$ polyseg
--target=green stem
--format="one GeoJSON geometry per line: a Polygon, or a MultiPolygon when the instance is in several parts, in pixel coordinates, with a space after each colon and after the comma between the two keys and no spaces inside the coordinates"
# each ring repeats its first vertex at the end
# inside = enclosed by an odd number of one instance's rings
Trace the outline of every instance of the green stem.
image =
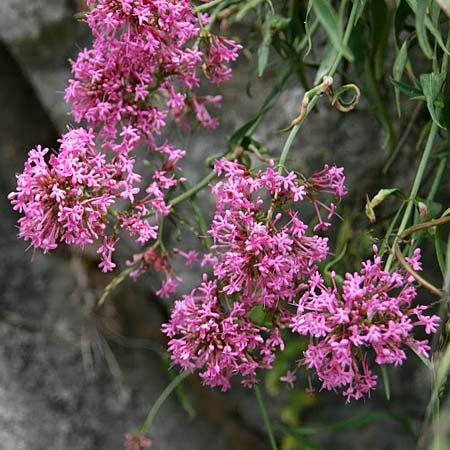
{"type": "Polygon", "coordinates": [[[161,217],[159,222],[158,237],[156,242],[158,243],[161,248],[162,251],[165,252],[166,248],[165,248],[163,236],[164,234],[164,217],[161,217]]]}
{"type": "Polygon", "coordinates": [[[277,445],[275,440],[270,422],[262,397],[261,392],[258,386],[254,386],[254,390],[263,419],[270,442],[272,450],[277,450],[277,445]]]}
{"type": "Polygon", "coordinates": [[[434,201],[434,199],[441,185],[442,178],[446,171],[447,165],[448,165],[449,155],[446,155],[440,162],[436,171],[436,173],[434,177],[433,183],[428,196],[427,195],[427,200],[430,202],[434,201]]]}
{"type": "MultiPolygon", "coordinates": [[[[281,173],[283,169],[287,159],[290,150],[294,140],[300,129],[304,121],[304,119],[302,122],[292,128],[289,134],[282,151],[279,162],[279,172],[281,173]]],[[[304,118],[308,117],[311,111],[315,106],[320,96],[313,97],[308,106],[308,108],[304,118]]]]}
{"type": "Polygon", "coordinates": [[[318,19],[315,19],[309,31],[309,35],[305,34],[298,44],[294,47],[296,52],[299,53],[304,49],[309,42],[309,39],[313,37],[319,28],[320,27],[320,23],[318,19]]]}
{"type": "Polygon", "coordinates": [[[213,244],[213,240],[208,232],[208,227],[202,210],[199,206],[195,198],[192,199],[192,204],[194,211],[196,220],[199,227],[201,233],[201,237],[203,237],[205,244],[208,249],[210,249],[213,244]]]}
{"type": "Polygon", "coordinates": [[[204,188],[217,176],[216,172],[212,171],[196,185],[191,188],[182,194],[176,197],[171,201],[168,203],[173,207],[179,204],[188,199],[196,194],[204,188]]]}
{"type": "Polygon", "coordinates": [[[181,373],[173,379],[161,394],[152,407],[144,423],[140,429],[138,434],[143,435],[147,434],[151,427],[155,418],[158,413],[160,408],[171,394],[176,387],[186,378],[192,373],[188,371],[186,371],[181,373]]]}
{"type": "MultiPolygon", "coordinates": [[[[419,166],[408,201],[407,207],[401,223],[397,233],[398,236],[400,234],[405,230],[411,215],[415,200],[421,184],[427,164],[429,160],[435,139],[438,131],[438,127],[433,119],[431,128],[424,151],[419,166]]],[[[385,266],[385,270],[389,271],[392,266],[395,253],[395,247],[399,237],[395,237],[393,245],[385,266]]],[[[444,52],[441,68],[442,73],[447,73],[449,62],[449,54],[444,52]]],[[[429,198],[433,199],[438,187],[440,187],[434,182],[429,197],[429,198]]],[[[450,48],[450,32],[448,33],[446,44],[446,48],[450,48]]],[[[440,172],[442,166],[440,166],[439,170],[440,172]]],[[[445,166],[444,168],[441,170],[445,170],[445,166]]]]}
{"type": "Polygon", "coordinates": [[[418,192],[422,182],[423,178],[431,153],[436,135],[437,137],[438,127],[434,121],[433,121],[424,152],[421,159],[414,181],[407,203],[406,209],[399,227],[397,231],[397,235],[394,240],[390,254],[386,262],[385,269],[387,272],[391,269],[395,253],[395,249],[398,239],[398,235],[402,233],[406,228],[410,219],[410,218],[418,192]]]}
{"type": "Polygon", "coordinates": [[[209,2],[202,5],[200,5],[195,8],[195,12],[197,12],[197,13],[205,11],[214,7],[225,1],[226,0],[213,0],[209,2]]]}
{"type": "MultiPolygon", "coordinates": [[[[319,99],[319,95],[315,95],[310,101],[305,115],[302,121],[291,129],[281,154],[279,162],[279,172],[281,173],[288,156],[290,149],[295,138],[303,123],[315,106],[319,99]]],[[[347,45],[356,21],[358,12],[361,6],[357,0],[353,3],[343,40],[344,47],[347,45]]],[[[337,70],[343,56],[342,52],[338,51],[332,66],[326,75],[333,77],[337,70]]]]}
{"type": "MultiPolygon", "coordinates": [[[[358,12],[365,2],[365,0],[359,2],[354,0],[352,7],[349,18],[343,38],[343,47],[347,46],[347,45],[356,22],[358,12]]],[[[329,76],[333,76],[337,69],[342,59],[343,55],[341,51],[339,51],[333,64],[328,74],[329,76]]]]}

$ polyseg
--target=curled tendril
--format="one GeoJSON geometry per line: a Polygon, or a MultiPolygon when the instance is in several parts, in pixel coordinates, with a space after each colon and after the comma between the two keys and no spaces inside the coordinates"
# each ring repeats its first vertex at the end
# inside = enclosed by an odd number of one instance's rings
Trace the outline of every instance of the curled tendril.
{"type": "Polygon", "coordinates": [[[361,94],[360,90],[358,86],[354,84],[347,84],[340,87],[334,92],[330,89],[326,91],[327,94],[331,101],[331,105],[341,112],[349,112],[356,108],[359,103],[360,98],[361,94]],[[344,99],[343,95],[349,92],[352,92],[352,97],[348,100],[344,99]]]}
{"type": "Polygon", "coordinates": [[[291,123],[287,128],[278,131],[278,133],[283,133],[288,132],[294,127],[300,124],[306,117],[309,104],[310,101],[313,97],[318,96],[329,91],[331,86],[333,82],[333,78],[329,76],[324,76],[322,83],[305,92],[303,99],[301,104],[300,113],[291,123]]]}
{"type": "Polygon", "coordinates": [[[341,112],[349,112],[356,108],[359,103],[361,92],[357,85],[353,84],[347,84],[340,87],[335,91],[332,90],[333,78],[326,75],[321,83],[305,93],[301,104],[300,113],[291,123],[287,128],[278,131],[278,133],[283,133],[288,132],[295,126],[299,125],[306,117],[310,101],[313,97],[321,95],[325,93],[328,97],[330,99],[331,105],[341,112]],[[349,101],[343,97],[348,92],[352,92],[352,96],[349,101]]]}

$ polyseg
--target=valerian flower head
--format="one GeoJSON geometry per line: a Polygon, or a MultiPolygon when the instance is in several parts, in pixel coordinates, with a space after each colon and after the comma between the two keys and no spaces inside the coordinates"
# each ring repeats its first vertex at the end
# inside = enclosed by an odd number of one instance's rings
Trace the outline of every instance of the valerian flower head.
{"type": "Polygon", "coordinates": [[[243,384],[250,386],[257,382],[256,371],[259,367],[270,368],[277,348],[283,348],[283,342],[276,327],[271,329],[255,323],[250,319],[248,306],[243,302],[236,301],[230,306],[222,304],[217,282],[208,280],[204,275],[204,280],[198,288],[175,303],[169,323],[164,325],[162,329],[171,338],[168,348],[174,363],[178,364],[185,370],[191,370],[198,369],[200,377],[204,384],[212,387],[219,386],[225,391],[230,388],[230,379],[232,375],[239,373],[243,378],[243,384]]]}
{"type": "MultiPolygon", "coordinates": [[[[205,274],[201,287],[177,301],[169,323],[163,326],[164,332],[170,337],[169,348],[173,361],[186,370],[198,369],[205,385],[221,386],[224,391],[230,387],[230,379],[233,374],[241,373],[244,385],[251,386],[256,382],[257,368],[270,369],[275,358],[275,350],[285,348],[280,331],[292,320],[293,312],[289,305],[305,290],[307,281],[317,270],[317,264],[328,256],[328,239],[309,232],[309,226],[303,222],[294,208],[296,204],[306,200],[309,186],[293,172],[283,175],[274,169],[273,161],[266,169],[253,173],[241,164],[223,158],[216,162],[215,170],[225,178],[213,186],[212,191],[216,196],[216,211],[209,231],[213,239],[211,252],[204,261],[212,265],[215,279],[211,282],[205,274]]],[[[291,373],[285,380],[292,384],[295,377],[291,373]]]]}
{"type": "Polygon", "coordinates": [[[280,300],[289,302],[295,298],[302,286],[302,282],[316,270],[316,264],[325,259],[328,254],[328,242],[326,238],[314,234],[308,234],[308,225],[301,220],[293,206],[307,198],[307,190],[304,183],[292,172],[286,175],[281,175],[275,170],[272,163],[266,170],[251,174],[244,166],[223,159],[216,163],[216,171],[225,175],[225,181],[219,181],[211,191],[217,196],[216,211],[210,231],[218,260],[214,267],[214,274],[221,281],[224,292],[229,295],[240,292],[254,304],[262,304],[268,307],[275,307],[280,300]]]}
{"type": "MultiPolygon", "coordinates": [[[[305,353],[304,364],[316,373],[324,388],[328,390],[342,388],[345,397],[358,399],[370,393],[377,383],[377,377],[369,368],[369,364],[372,360],[379,365],[391,364],[400,365],[407,359],[405,349],[409,347],[424,357],[428,357],[429,346],[426,340],[418,340],[412,335],[417,326],[424,326],[427,334],[436,332],[439,321],[438,316],[424,316],[425,306],[411,306],[417,294],[413,283],[414,279],[404,271],[399,269],[391,273],[383,270],[381,258],[376,254],[374,259],[363,262],[361,272],[347,273],[341,291],[335,284],[331,287],[326,287],[319,272],[309,279],[309,288],[298,301],[298,310],[296,316],[292,318],[290,326],[294,332],[311,337],[311,341],[305,353]]],[[[420,250],[416,250],[413,257],[409,258],[409,263],[419,270],[420,250]]]]}
{"type": "Polygon", "coordinates": [[[212,83],[220,83],[232,77],[228,63],[237,59],[240,46],[233,41],[201,31],[201,27],[208,21],[208,16],[196,14],[191,2],[187,0],[172,1],[168,0],[88,0],[87,4],[93,8],[86,14],[86,20],[94,36],[93,49],[84,49],[72,65],[73,77],[66,91],[66,101],[73,103],[73,113],[76,121],[87,120],[92,127],[101,129],[103,137],[114,139],[123,122],[138,130],[139,138],[154,146],[156,137],[164,126],[170,113],[180,122],[190,109],[196,115],[201,126],[215,127],[218,121],[211,118],[205,106],[209,104],[218,105],[220,97],[198,97],[191,92],[193,88],[199,87],[201,70],[212,83]]]}
{"type": "MultiPolygon", "coordinates": [[[[198,14],[189,0],[87,0],[88,11],[84,18],[94,36],[92,48],[82,50],[72,65],[73,78],[66,89],[65,99],[72,104],[72,113],[76,122],[87,122],[89,129],[72,130],[62,136],[60,150],[53,154],[39,146],[31,151],[23,173],[18,178],[18,190],[10,195],[14,208],[22,212],[19,235],[46,252],[56,248],[60,242],[82,246],[99,243],[98,251],[102,259],[100,266],[103,271],[111,271],[116,266],[112,259],[120,228],[127,231],[142,246],[158,238],[158,218],[171,214],[171,207],[166,201],[168,192],[184,181],[179,163],[186,153],[158,137],[170,116],[184,126],[192,112],[201,126],[214,128],[219,122],[208,113],[208,106],[220,107],[221,97],[212,95],[197,96],[192,90],[201,84],[202,72],[208,82],[219,83],[231,77],[228,63],[237,59],[240,46],[231,40],[214,36],[204,28],[210,19],[206,14],[198,14]],[[161,163],[155,163],[152,181],[147,186],[142,184],[142,176],[136,172],[134,150],[142,143],[147,144],[161,163]]],[[[173,293],[180,278],[170,274],[159,291],[164,297],[173,293]]]]}
{"type": "Polygon", "coordinates": [[[39,146],[29,152],[29,158],[22,173],[17,178],[17,190],[8,196],[15,209],[24,214],[19,220],[19,236],[30,241],[35,248],[41,248],[45,252],[55,249],[60,242],[78,245],[82,247],[93,242],[103,235],[107,222],[107,210],[122,193],[121,183],[125,175],[117,165],[107,160],[104,154],[96,150],[93,132],[82,129],[74,129],[62,136],[59,153],[51,154],[49,148],[43,149],[39,146]]]}

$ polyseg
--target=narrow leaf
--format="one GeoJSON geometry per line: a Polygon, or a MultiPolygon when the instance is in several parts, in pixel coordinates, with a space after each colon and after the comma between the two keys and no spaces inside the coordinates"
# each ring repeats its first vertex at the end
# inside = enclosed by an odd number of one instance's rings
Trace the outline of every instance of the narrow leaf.
{"type": "MultiPolygon", "coordinates": [[[[393,66],[393,79],[396,81],[401,82],[401,81],[405,68],[408,58],[408,52],[407,54],[408,46],[408,41],[405,40],[402,45],[396,56],[393,66]]],[[[401,116],[400,93],[398,86],[394,85],[395,96],[395,100],[398,114],[399,118],[401,116]]]]}
{"type": "Polygon", "coordinates": [[[271,16],[269,15],[266,19],[262,28],[263,39],[258,49],[258,68],[257,73],[259,78],[262,76],[268,63],[271,43],[272,41],[272,33],[270,24],[271,22],[271,16]]]}
{"type": "Polygon", "coordinates": [[[441,236],[441,232],[439,227],[436,227],[434,239],[435,241],[435,248],[437,260],[443,277],[445,276],[445,261],[443,247],[444,249],[445,245],[443,241],[441,236]]]}
{"type": "MultiPolygon", "coordinates": [[[[437,43],[445,53],[450,55],[450,53],[445,44],[440,32],[438,28],[436,28],[429,17],[425,15],[425,26],[429,31],[431,35],[435,38],[437,43]]],[[[418,4],[417,0],[407,0],[408,4],[416,15],[417,17],[418,4]]],[[[419,3],[426,2],[426,0],[420,0],[419,3]]]]}
{"type": "Polygon", "coordinates": [[[312,2],[314,10],[319,21],[326,31],[335,49],[342,53],[348,60],[353,61],[353,56],[350,50],[343,42],[342,27],[338,20],[336,13],[333,9],[329,1],[325,0],[313,0],[312,2]]]}
{"type": "Polygon", "coordinates": [[[419,0],[416,9],[415,19],[415,23],[417,34],[419,44],[423,52],[428,59],[433,59],[433,51],[428,40],[426,27],[425,24],[425,20],[427,16],[428,0],[419,0]]]}
{"type": "Polygon", "coordinates": [[[432,73],[428,74],[422,74],[420,77],[420,82],[423,92],[425,96],[428,109],[431,116],[433,120],[440,128],[444,128],[440,123],[438,117],[439,113],[436,109],[435,103],[438,98],[440,93],[447,74],[441,74],[432,73]]]}
{"type": "Polygon", "coordinates": [[[425,100],[425,98],[422,91],[416,87],[411,85],[406,84],[402,82],[391,79],[391,81],[394,85],[396,87],[403,93],[409,97],[412,98],[425,100]]]}

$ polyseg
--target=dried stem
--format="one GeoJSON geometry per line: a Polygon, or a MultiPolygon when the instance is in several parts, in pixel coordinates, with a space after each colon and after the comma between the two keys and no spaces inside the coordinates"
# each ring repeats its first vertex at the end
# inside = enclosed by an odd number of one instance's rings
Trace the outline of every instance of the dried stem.
{"type": "Polygon", "coordinates": [[[401,233],[396,241],[395,246],[395,254],[399,262],[407,272],[413,276],[420,284],[434,294],[442,298],[448,296],[448,294],[442,290],[436,287],[432,284],[426,280],[413,269],[408,263],[402,253],[400,247],[400,241],[409,235],[415,232],[444,224],[450,221],[450,216],[442,217],[443,218],[436,219],[423,223],[414,225],[408,228],[401,233]]]}

